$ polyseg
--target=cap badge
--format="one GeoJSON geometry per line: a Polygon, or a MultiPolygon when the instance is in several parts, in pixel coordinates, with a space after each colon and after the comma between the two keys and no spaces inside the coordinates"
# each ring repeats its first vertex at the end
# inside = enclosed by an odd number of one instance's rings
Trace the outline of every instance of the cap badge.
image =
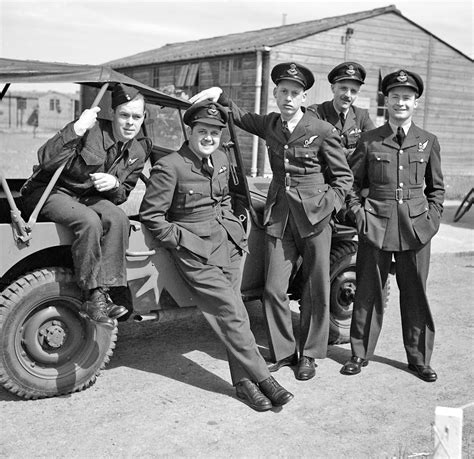
{"type": "Polygon", "coordinates": [[[351,75],[349,76],[353,76],[355,73],[355,71],[353,65],[351,63],[351,66],[350,64],[346,70],[346,74],[351,75]]]}
{"type": "Polygon", "coordinates": [[[402,83],[406,82],[408,79],[407,75],[404,71],[400,71],[397,77],[397,80],[402,83]]]}
{"type": "Polygon", "coordinates": [[[290,68],[287,71],[287,73],[292,76],[293,76],[297,75],[298,71],[297,72],[296,65],[294,64],[290,64],[290,68]]]}
{"type": "Polygon", "coordinates": [[[218,110],[217,110],[215,105],[210,105],[207,111],[208,114],[212,116],[217,116],[218,114],[218,110]]]}

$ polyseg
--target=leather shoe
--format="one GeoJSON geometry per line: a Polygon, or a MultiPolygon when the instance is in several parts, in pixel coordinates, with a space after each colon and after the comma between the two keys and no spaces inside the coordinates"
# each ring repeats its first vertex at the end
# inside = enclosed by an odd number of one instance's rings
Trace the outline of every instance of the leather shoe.
{"type": "Polygon", "coordinates": [[[301,380],[308,380],[314,377],[316,372],[315,367],[316,369],[315,359],[307,356],[302,356],[299,360],[298,364],[298,368],[296,374],[296,379],[301,380]]]}
{"type": "Polygon", "coordinates": [[[281,406],[289,402],[294,396],[290,392],[285,389],[271,376],[270,377],[259,383],[260,388],[262,393],[269,399],[274,406],[281,406]]]}
{"type": "Polygon", "coordinates": [[[281,368],[285,366],[293,366],[297,365],[298,361],[298,357],[296,353],[293,354],[283,359],[279,360],[274,363],[270,363],[268,364],[268,368],[270,372],[275,372],[279,370],[281,368]]]}
{"type": "Polygon", "coordinates": [[[263,394],[255,383],[249,380],[244,380],[236,383],[236,393],[237,397],[253,409],[260,412],[265,411],[272,409],[272,402],[263,394]]]}
{"type": "Polygon", "coordinates": [[[82,305],[79,312],[81,315],[91,320],[97,324],[105,327],[111,329],[115,329],[115,321],[109,317],[107,311],[107,307],[106,296],[104,292],[101,288],[97,288],[90,291],[88,299],[82,305]]]}
{"type": "Polygon", "coordinates": [[[427,382],[435,382],[437,379],[437,375],[435,371],[429,366],[410,364],[408,364],[408,369],[416,373],[419,378],[427,382]]]}
{"type": "Polygon", "coordinates": [[[367,366],[369,362],[368,360],[364,359],[354,356],[352,356],[351,359],[344,364],[340,371],[341,374],[348,375],[355,375],[360,373],[362,368],[367,366]]]}

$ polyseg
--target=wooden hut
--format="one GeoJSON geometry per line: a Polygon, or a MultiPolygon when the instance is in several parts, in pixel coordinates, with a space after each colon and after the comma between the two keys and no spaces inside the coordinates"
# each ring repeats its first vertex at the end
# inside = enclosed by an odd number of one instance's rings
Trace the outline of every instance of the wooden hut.
{"type": "MultiPolygon", "coordinates": [[[[356,104],[368,108],[372,118],[378,125],[384,122],[385,111],[380,91],[381,78],[389,72],[403,67],[421,74],[426,88],[415,115],[415,122],[420,126],[437,134],[442,147],[443,169],[447,176],[473,176],[472,160],[474,137],[474,122],[473,60],[469,57],[403,15],[393,4],[382,8],[276,27],[186,42],[168,44],[159,48],[109,62],[110,66],[156,88],[174,87],[177,91],[190,96],[210,86],[221,86],[242,108],[259,113],[267,113],[277,109],[272,93],[274,86],[269,75],[272,68],[276,63],[294,61],[304,64],[314,72],[317,81],[308,94],[308,104],[332,99],[327,73],[337,64],[347,60],[359,61],[367,69],[367,77],[356,104]]],[[[247,169],[251,175],[266,175],[270,172],[264,143],[241,131],[239,137],[247,169]]]]}

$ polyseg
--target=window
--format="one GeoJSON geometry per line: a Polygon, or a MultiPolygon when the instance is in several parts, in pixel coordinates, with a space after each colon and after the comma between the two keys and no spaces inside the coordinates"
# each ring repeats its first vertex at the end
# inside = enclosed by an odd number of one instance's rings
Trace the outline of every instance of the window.
{"type": "Polygon", "coordinates": [[[55,109],[55,99],[50,99],[49,104],[49,109],[50,111],[54,111],[55,109]]]}
{"type": "Polygon", "coordinates": [[[153,68],[152,77],[152,87],[157,88],[159,88],[160,79],[159,74],[159,67],[155,67],[153,68]]]}
{"type": "Polygon", "coordinates": [[[199,78],[199,63],[193,63],[191,64],[186,64],[176,67],[175,79],[176,83],[175,84],[176,88],[182,90],[187,93],[188,97],[198,92],[199,78]]]}
{"type": "Polygon", "coordinates": [[[218,85],[233,99],[237,100],[241,97],[242,74],[242,58],[238,57],[221,60],[219,63],[219,72],[218,85]]]}

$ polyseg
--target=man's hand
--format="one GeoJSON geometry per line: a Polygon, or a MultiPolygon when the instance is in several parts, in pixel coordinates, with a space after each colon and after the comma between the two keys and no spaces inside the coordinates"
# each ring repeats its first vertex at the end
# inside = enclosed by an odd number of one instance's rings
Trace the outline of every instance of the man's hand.
{"type": "Polygon", "coordinates": [[[217,102],[219,98],[223,91],[220,87],[212,87],[207,89],[200,92],[192,97],[189,101],[194,104],[200,102],[210,100],[214,102],[217,102]]]}
{"type": "Polygon", "coordinates": [[[74,130],[77,136],[83,136],[87,130],[90,130],[95,124],[97,120],[97,115],[100,110],[100,107],[96,107],[84,110],[77,121],[74,124],[74,130]]]}
{"type": "Polygon", "coordinates": [[[118,187],[120,184],[118,180],[115,176],[105,173],[94,173],[89,175],[96,190],[100,192],[104,192],[118,187]]]}

